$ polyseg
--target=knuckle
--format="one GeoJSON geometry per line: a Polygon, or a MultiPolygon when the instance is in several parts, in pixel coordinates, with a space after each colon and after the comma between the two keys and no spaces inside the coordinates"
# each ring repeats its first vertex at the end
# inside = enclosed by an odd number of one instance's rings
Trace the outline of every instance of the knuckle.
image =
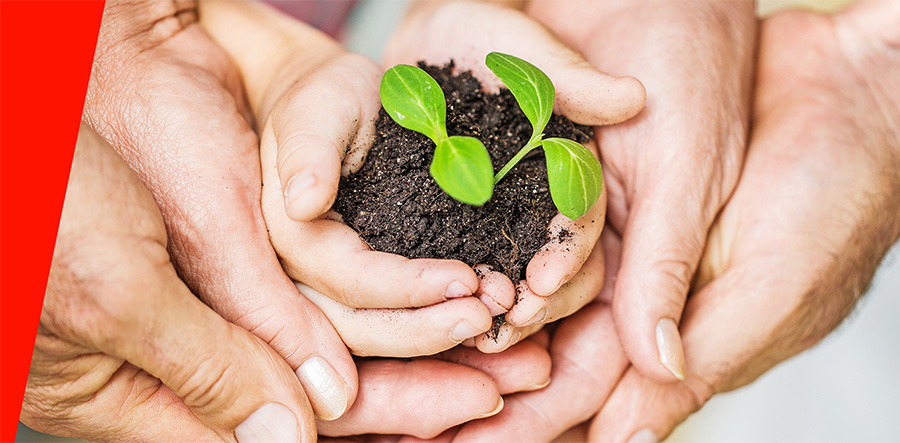
{"type": "Polygon", "coordinates": [[[139,236],[84,235],[59,242],[51,269],[47,290],[47,298],[42,321],[51,331],[99,340],[115,338],[115,329],[110,324],[127,324],[142,314],[145,304],[141,295],[159,284],[161,272],[174,272],[164,245],[157,239],[139,236]]]}
{"type": "Polygon", "coordinates": [[[223,357],[212,349],[198,351],[192,361],[181,362],[170,371],[165,382],[177,395],[183,399],[186,405],[202,413],[218,411],[223,412],[227,410],[228,403],[233,400],[233,393],[228,390],[229,385],[228,380],[234,378],[233,372],[237,371],[235,363],[223,357]]]}

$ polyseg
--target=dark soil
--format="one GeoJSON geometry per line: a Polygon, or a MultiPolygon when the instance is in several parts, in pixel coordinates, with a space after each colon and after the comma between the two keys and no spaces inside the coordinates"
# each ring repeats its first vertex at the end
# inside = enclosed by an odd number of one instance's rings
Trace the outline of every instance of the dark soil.
{"type": "MultiPolygon", "coordinates": [[[[382,109],[376,125],[376,139],[363,167],[356,173],[342,179],[334,209],[342,215],[345,223],[354,228],[373,249],[414,258],[433,258],[456,259],[471,265],[488,264],[510,277],[514,283],[524,278],[526,265],[540,248],[549,241],[566,241],[565,237],[551,239],[547,228],[551,219],[557,212],[548,190],[546,166],[542,149],[535,150],[496,185],[492,199],[480,208],[457,202],[442,191],[428,173],[435,146],[427,137],[399,126],[382,109]]],[[[467,71],[454,75],[452,63],[442,68],[420,64],[441,85],[448,103],[447,126],[449,135],[464,135],[478,138],[488,147],[496,172],[530,139],[532,128],[510,92],[503,88],[499,94],[484,94],[481,83],[467,71]]],[[[562,116],[554,115],[545,131],[546,137],[565,137],[584,143],[593,136],[592,128],[574,124],[562,116]]]]}

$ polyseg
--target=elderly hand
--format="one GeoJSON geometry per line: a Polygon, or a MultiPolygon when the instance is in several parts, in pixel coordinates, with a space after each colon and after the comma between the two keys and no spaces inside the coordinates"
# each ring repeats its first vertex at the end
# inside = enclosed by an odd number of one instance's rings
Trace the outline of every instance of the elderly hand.
{"type": "Polygon", "coordinates": [[[643,373],[658,381],[674,381],[685,376],[684,357],[677,327],[693,275],[703,251],[709,227],[732,192],[739,176],[747,137],[757,22],[753,2],[609,1],[605,2],[536,0],[529,4],[529,13],[551,29],[596,67],[638,76],[647,88],[647,104],[639,116],[625,123],[597,129],[609,198],[609,224],[623,239],[621,267],[616,277],[613,311],[620,336],[631,362],[643,373]]]}
{"type": "MultiPolygon", "coordinates": [[[[493,51],[505,52],[527,60],[542,69],[552,80],[556,88],[555,110],[577,123],[599,125],[618,123],[637,114],[643,105],[644,89],[634,78],[616,78],[599,71],[556,39],[554,35],[518,9],[524,2],[483,3],[477,2],[426,2],[416,2],[390,43],[385,55],[385,64],[414,63],[420,60],[441,65],[453,60],[458,70],[470,70],[489,90],[501,84],[484,64],[486,54],[493,51]]],[[[490,272],[487,277],[496,285],[482,289],[505,310],[509,326],[504,326],[501,340],[478,339],[474,343],[485,352],[497,352],[548,323],[571,314],[586,304],[603,284],[602,251],[594,251],[605,221],[606,190],[587,215],[573,221],[559,214],[551,221],[550,232],[565,228],[573,233],[572,240],[565,243],[551,242],[544,246],[527,265],[525,281],[513,282],[499,272],[490,272]],[[514,283],[519,286],[518,302],[516,296],[514,283]]]]}
{"type": "MultiPolygon", "coordinates": [[[[229,321],[251,331],[275,349],[298,375],[319,418],[333,419],[344,413],[356,396],[357,376],[353,360],[328,320],[314,304],[301,296],[282,269],[267,235],[260,205],[261,181],[258,144],[238,71],[226,55],[196,22],[196,5],[192,2],[151,1],[137,2],[109,1],[105,7],[85,109],[85,120],[111,143],[135,171],[159,205],[169,236],[169,250],[181,278],[204,302],[229,321]]],[[[258,48],[261,57],[267,48],[258,48]]]]}
{"type": "Polygon", "coordinates": [[[593,441],[621,441],[645,428],[641,435],[663,437],[714,394],[746,385],[774,365],[815,344],[846,318],[864,291],[886,251],[900,234],[900,110],[900,86],[896,73],[900,66],[900,34],[896,25],[900,12],[897,2],[862,2],[832,17],[804,12],[785,12],[763,22],[753,132],[745,168],[736,192],[712,229],[693,295],[688,303],[682,324],[688,370],[684,383],[661,384],[630,368],[590,428],[593,441]]]}
{"type": "Polygon", "coordinates": [[[221,318],[196,298],[178,277],[168,256],[165,226],[154,200],[126,164],[107,143],[86,125],[81,125],[26,390],[21,420],[29,426],[44,432],[99,441],[229,441],[250,442],[315,440],[315,425],[309,402],[292,370],[277,353],[257,337],[221,318]]]}

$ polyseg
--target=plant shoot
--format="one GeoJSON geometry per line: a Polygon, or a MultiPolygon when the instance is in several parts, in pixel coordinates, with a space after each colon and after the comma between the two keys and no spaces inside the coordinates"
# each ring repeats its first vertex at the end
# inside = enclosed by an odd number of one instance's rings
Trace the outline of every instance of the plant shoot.
{"type": "Polygon", "coordinates": [[[419,68],[407,65],[398,65],[387,71],[382,79],[380,93],[383,106],[394,121],[403,127],[424,134],[435,143],[436,148],[430,171],[438,185],[452,197],[466,204],[481,205],[491,198],[494,185],[531,151],[539,147],[544,149],[551,196],[559,212],[574,220],[584,215],[597,201],[602,191],[602,173],[600,163],[588,149],[576,141],[560,138],[544,139],[543,132],[552,114],[555,89],[549,78],[536,66],[511,55],[494,52],[487,55],[485,64],[509,89],[532,126],[532,134],[528,142],[494,176],[490,157],[482,142],[472,137],[448,136],[446,129],[446,102],[442,91],[436,81],[419,68]]]}

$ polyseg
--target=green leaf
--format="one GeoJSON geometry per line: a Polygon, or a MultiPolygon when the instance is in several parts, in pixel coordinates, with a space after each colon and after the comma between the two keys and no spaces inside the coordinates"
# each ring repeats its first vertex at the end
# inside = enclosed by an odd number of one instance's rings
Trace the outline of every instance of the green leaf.
{"type": "Polygon", "coordinates": [[[574,220],[584,215],[596,202],[601,195],[603,183],[601,166],[598,160],[586,147],[574,141],[560,138],[545,139],[543,143],[548,170],[548,179],[551,196],[560,213],[574,220]]]}
{"type": "Polygon", "coordinates": [[[443,92],[435,80],[420,68],[408,65],[396,65],[383,74],[380,86],[380,97],[383,106],[392,119],[402,127],[424,134],[433,140],[436,145],[447,138],[446,123],[446,104],[443,92]]]}
{"type": "Polygon", "coordinates": [[[533,138],[541,134],[546,126],[552,114],[552,109],[555,96],[555,89],[549,78],[537,67],[526,61],[511,55],[495,52],[487,54],[485,62],[488,67],[508,88],[514,96],[522,110],[533,126],[533,138]]]}
{"type": "Polygon", "coordinates": [[[471,137],[453,136],[438,143],[430,169],[431,174],[440,187],[452,197],[461,202],[472,205],[480,206],[490,199],[493,191],[493,168],[489,154],[480,140],[471,137]]]}

